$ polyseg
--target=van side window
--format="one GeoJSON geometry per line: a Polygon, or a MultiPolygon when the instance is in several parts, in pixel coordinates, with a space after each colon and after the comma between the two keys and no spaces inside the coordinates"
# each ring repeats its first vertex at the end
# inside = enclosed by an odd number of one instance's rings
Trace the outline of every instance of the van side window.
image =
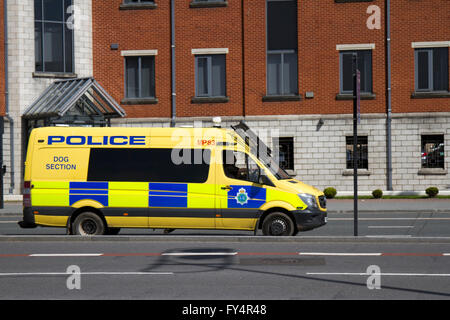
{"type": "Polygon", "coordinates": [[[237,152],[230,150],[223,150],[223,166],[225,174],[228,178],[242,180],[252,182],[258,182],[260,174],[260,169],[258,165],[246,154],[242,152],[237,152]]]}
{"type": "Polygon", "coordinates": [[[207,181],[209,172],[211,152],[207,149],[181,149],[159,148],[141,149],[143,148],[92,148],[90,152],[90,157],[87,181],[116,181],[139,182],[171,182],[202,183],[207,181]],[[200,153],[200,156],[193,154],[200,153]]]}

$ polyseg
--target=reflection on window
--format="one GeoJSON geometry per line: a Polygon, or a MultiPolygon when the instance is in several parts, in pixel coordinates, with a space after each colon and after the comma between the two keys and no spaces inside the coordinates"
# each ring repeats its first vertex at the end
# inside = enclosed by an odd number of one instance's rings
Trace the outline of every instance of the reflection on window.
{"type": "MultiPolygon", "coordinates": [[[[356,158],[357,156],[357,169],[368,169],[368,136],[358,136],[357,139],[356,158]]],[[[353,164],[354,160],[353,149],[354,149],[353,142],[354,141],[353,136],[347,136],[346,139],[346,169],[352,169],[354,168],[353,164]]]]}
{"type": "Polygon", "coordinates": [[[444,168],[444,135],[422,135],[421,140],[421,164],[422,168],[444,168]]]}

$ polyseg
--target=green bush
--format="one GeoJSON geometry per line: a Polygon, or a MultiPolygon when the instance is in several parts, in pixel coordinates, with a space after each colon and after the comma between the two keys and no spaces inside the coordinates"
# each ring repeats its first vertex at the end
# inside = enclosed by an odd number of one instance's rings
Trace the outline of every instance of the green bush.
{"type": "Polygon", "coordinates": [[[382,190],[378,189],[377,189],[372,192],[372,196],[376,199],[378,199],[382,198],[383,194],[382,190]]]}
{"type": "Polygon", "coordinates": [[[436,187],[430,187],[425,190],[425,191],[427,195],[431,198],[436,196],[439,192],[439,189],[436,187]]]}
{"type": "Polygon", "coordinates": [[[327,199],[332,199],[336,196],[337,192],[335,188],[331,187],[326,188],[324,191],[323,191],[327,199]]]}

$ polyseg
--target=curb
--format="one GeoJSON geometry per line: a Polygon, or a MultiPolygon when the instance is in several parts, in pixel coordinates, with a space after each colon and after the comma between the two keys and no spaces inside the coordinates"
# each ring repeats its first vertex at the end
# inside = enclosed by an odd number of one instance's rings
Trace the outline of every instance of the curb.
{"type": "Polygon", "coordinates": [[[0,242],[21,241],[54,241],[77,242],[91,242],[114,241],[130,242],[133,241],[138,242],[142,241],[155,242],[244,242],[265,242],[288,243],[319,243],[323,242],[344,243],[420,243],[443,244],[450,244],[450,237],[401,237],[369,236],[349,237],[315,236],[279,237],[257,236],[210,236],[212,235],[198,236],[168,235],[162,236],[158,235],[152,236],[97,236],[85,237],[81,236],[53,235],[55,236],[41,235],[19,236],[0,235],[0,242]]]}

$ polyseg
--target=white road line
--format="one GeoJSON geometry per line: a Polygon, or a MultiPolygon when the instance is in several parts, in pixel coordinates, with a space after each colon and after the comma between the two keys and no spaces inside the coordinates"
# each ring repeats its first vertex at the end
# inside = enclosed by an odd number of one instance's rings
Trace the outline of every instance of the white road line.
{"type": "Polygon", "coordinates": [[[53,254],[49,254],[43,253],[45,254],[31,254],[28,256],[35,257],[90,257],[101,256],[104,254],[102,253],[65,253],[53,254]]]}
{"type": "Polygon", "coordinates": [[[82,275],[172,275],[175,273],[171,272],[84,272],[78,273],[56,272],[33,272],[25,273],[27,272],[23,273],[0,273],[0,276],[62,276],[62,275],[66,276],[75,275],[73,274],[82,275]]]}
{"type": "MultiPolygon", "coordinates": [[[[434,220],[438,221],[443,220],[450,220],[450,218],[414,218],[410,217],[412,218],[358,218],[359,221],[386,221],[393,220],[391,221],[399,220],[397,221],[404,220],[434,220]]],[[[339,221],[352,221],[355,219],[353,218],[328,218],[329,222],[330,220],[339,221]]]]}
{"type": "Polygon", "coordinates": [[[237,252],[171,252],[167,253],[163,253],[160,255],[175,256],[217,256],[224,255],[222,256],[233,255],[237,255],[237,252]]]}
{"type": "Polygon", "coordinates": [[[367,235],[364,237],[373,238],[405,238],[412,237],[412,235],[367,235]]]}
{"type": "Polygon", "coordinates": [[[368,226],[368,228],[380,228],[378,229],[385,228],[393,228],[391,229],[398,228],[414,228],[414,226],[368,226]]]}
{"type": "Polygon", "coordinates": [[[318,273],[314,273],[310,272],[312,273],[305,273],[308,275],[333,275],[354,276],[371,276],[375,275],[384,276],[418,276],[437,277],[450,277],[450,274],[437,274],[417,273],[336,273],[324,273],[326,272],[318,273]]]}
{"type": "Polygon", "coordinates": [[[319,256],[380,256],[383,254],[381,253],[333,253],[315,252],[310,252],[308,253],[299,253],[299,255],[319,256]]]}

